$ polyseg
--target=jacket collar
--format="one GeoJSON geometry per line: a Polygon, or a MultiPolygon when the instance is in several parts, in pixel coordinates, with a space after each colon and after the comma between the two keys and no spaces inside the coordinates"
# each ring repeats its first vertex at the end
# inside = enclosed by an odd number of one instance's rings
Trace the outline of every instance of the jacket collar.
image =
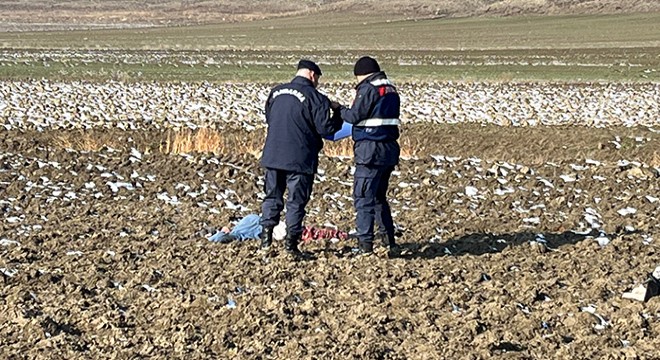
{"type": "Polygon", "coordinates": [[[372,82],[373,80],[387,78],[386,74],[382,71],[378,72],[376,72],[372,74],[366,78],[356,85],[356,88],[361,86],[363,84],[372,82]]]}
{"type": "Polygon", "coordinates": [[[303,85],[314,86],[312,82],[308,79],[301,76],[297,76],[290,82],[292,83],[301,84],[303,85]]]}

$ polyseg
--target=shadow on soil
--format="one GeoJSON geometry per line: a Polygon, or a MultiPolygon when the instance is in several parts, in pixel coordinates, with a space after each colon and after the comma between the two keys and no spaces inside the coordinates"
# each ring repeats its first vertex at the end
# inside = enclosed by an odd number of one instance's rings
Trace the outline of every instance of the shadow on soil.
{"type": "MultiPolygon", "coordinates": [[[[401,243],[402,254],[399,258],[410,259],[433,259],[439,257],[450,255],[455,256],[468,255],[481,255],[491,253],[498,253],[511,246],[518,246],[535,241],[539,237],[539,233],[523,232],[522,233],[502,234],[475,233],[462,236],[458,238],[443,242],[433,243],[401,243]]],[[[567,231],[560,233],[546,233],[542,234],[545,241],[545,246],[551,250],[566,245],[576,244],[590,237],[597,237],[599,233],[596,231],[584,234],[577,234],[571,231],[567,231]]]]}

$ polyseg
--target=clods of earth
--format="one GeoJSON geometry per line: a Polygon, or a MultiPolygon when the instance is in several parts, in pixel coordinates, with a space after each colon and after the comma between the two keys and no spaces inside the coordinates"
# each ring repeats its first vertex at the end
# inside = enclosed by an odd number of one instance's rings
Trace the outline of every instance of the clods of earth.
{"type": "MultiPolygon", "coordinates": [[[[57,145],[65,129],[17,127],[16,121],[0,133],[0,346],[5,356],[39,359],[140,358],[360,358],[365,359],[488,358],[657,358],[660,341],[660,298],[635,303],[620,296],[636,286],[656,267],[660,252],[660,168],[658,123],[635,127],[541,126],[505,127],[494,124],[404,124],[404,137],[420,139],[424,150],[402,160],[392,177],[389,195],[404,254],[391,259],[380,246],[374,256],[356,256],[353,240],[331,239],[304,244],[307,259],[299,262],[283,253],[279,242],[269,254],[259,253],[256,240],[223,244],[208,242],[206,235],[260,209],[263,180],[257,157],[246,154],[166,154],[149,145],[164,140],[160,129],[96,129],[98,138],[113,139],[113,144],[91,151],[57,145]]],[[[353,229],[355,216],[351,198],[351,158],[322,156],[305,224],[353,229]]],[[[235,128],[236,143],[263,130],[235,128]]]]}

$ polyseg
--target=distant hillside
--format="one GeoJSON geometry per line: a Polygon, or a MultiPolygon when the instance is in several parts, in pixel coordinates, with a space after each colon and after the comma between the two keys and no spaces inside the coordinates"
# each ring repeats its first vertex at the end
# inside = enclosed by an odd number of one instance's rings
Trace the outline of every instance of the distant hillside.
{"type": "Polygon", "coordinates": [[[594,14],[649,12],[660,11],[660,1],[656,0],[442,0],[438,1],[418,0],[385,1],[377,0],[306,0],[290,1],[276,0],[272,1],[250,0],[235,1],[223,0],[144,0],[140,1],[116,0],[91,1],[87,0],[0,0],[0,30],[11,30],[14,25],[18,31],[21,24],[31,23],[45,27],[60,25],[81,25],[105,27],[111,25],[120,27],[161,24],[192,24],[225,21],[238,21],[279,16],[322,13],[337,13],[386,14],[398,17],[418,18],[427,17],[504,16],[527,15],[594,14]]]}

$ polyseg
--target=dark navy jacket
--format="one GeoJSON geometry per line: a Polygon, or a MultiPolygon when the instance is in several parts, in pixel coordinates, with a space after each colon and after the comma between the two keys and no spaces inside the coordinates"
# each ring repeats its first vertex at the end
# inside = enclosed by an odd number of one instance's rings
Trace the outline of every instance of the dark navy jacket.
{"type": "Polygon", "coordinates": [[[289,83],[279,85],[272,89],[265,106],[265,112],[268,130],[261,161],[263,167],[302,173],[312,174],[316,173],[318,165],[318,155],[323,146],[322,137],[331,135],[341,129],[342,122],[338,112],[335,117],[331,116],[330,100],[315,89],[312,82],[306,78],[297,76],[289,83]]]}
{"type": "Polygon", "coordinates": [[[382,166],[390,166],[397,165],[399,161],[400,149],[398,142],[399,135],[400,97],[395,87],[387,78],[384,72],[377,72],[360,82],[356,87],[356,98],[351,108],[341,107],[341,115],[344,121],[353,124],[354,155],[356,164],[382,166]]]}

